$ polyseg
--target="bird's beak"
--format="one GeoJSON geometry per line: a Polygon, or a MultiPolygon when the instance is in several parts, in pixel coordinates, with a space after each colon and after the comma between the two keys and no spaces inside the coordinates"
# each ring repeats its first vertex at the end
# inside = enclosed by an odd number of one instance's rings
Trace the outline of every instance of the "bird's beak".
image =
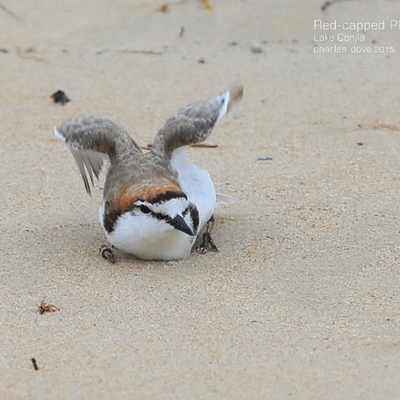
{"type": "Polygon", "coordinates": [[[182,216],[178,215],[177,216],[169,221],[170,224],[176,229],[190,236],[194,236],[194,234],[191,228],[187,225],[182,216]]]}

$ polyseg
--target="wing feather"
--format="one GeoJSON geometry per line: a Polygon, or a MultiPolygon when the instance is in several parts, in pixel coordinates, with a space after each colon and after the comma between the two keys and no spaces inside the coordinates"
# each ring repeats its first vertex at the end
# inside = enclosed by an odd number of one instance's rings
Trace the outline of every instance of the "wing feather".
{"type": "Polygon", "coordinates": [[[96,116],[80,116],[69,119],[54,129],[55,136],[66,143],[70,149],[77,165],[85,186],[87,193],[91,195],[90,185],[94,186],[94,177],[98,179],[103,166],[105,162],[109,158],[112,164],[114,157],[121,157],[128,153],[141,152],[140,148],[130,136],[122,129],[109,119],[96,116]]]}
{"type": "Polygon", "coordinates": [[[171,158],[173,151],[180,147],[204,141],[210,136],[214,127],[218,120],[226,114],[234,102],[238,101],[243,95],[243,86],[236,84],[222,94],[211,100],[192,103],[176,111],[174,115],[167,119],[164,125],[156,135],[152,148],[155,153],[171,158]]]}
{"type": "Polygon", "coordinates": [[[88,179],[88,175],[92,186],[94,186],[94,182],[93,175],[98,179],[103,166],[107,158],[103,153],[96,152],[89,150],[82,150],[70,148],[72,154],[78,167],[79,171],[84,183],[87,194],[91,195],[90,185],[88,179]]]}

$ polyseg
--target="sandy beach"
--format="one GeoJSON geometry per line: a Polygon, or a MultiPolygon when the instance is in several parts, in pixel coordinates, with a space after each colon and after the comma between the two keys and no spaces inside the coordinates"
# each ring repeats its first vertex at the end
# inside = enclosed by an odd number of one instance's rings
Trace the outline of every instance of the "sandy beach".
{"type": "Polygon", "coordinates": [[[200,0],[172,1],[144,0],[35,2],[2,0],[0,4],[0,68],[1,72],[0,193],[1,324],[0,399],[400,399],[400,244],[400,140],[399,93],[400,15],[400,1],[334,1],[323,10],[323,1],[210,0],[211,10],[200,0]],[[114,265],[98,257],[98,249],[106,240],[98,218],[104,175],[88,197],[69,149],[53,136],[53,127],[73,115],[93,113],[109,117],[129,132],[140,145],[148,145],[167,117],[187,103],[216,96],[235,80],[244,83],[245,97],[218,125],[209,141],[217,148],[188,148],[188,158],[210,171],[218,192],[238,198],[238,203],[217,208],[214,237],[219,253],[196,254],[182,261],[146,262],[120,253],[114,265]],[[71,100],[65,105],[53,102],[51,94],[62,89],[71,100]],[[41,314],[37,308],[42,299],[58,308],[41,314]]]}

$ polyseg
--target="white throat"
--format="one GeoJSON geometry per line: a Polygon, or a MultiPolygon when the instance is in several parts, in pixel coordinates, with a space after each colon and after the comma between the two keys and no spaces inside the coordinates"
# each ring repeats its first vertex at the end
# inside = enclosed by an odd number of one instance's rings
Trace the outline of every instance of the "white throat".
{"type": "MultiPolygon", "coordinates": [[[[119,216],[115,224],[114,229],[110,234],[104,229],[106,235],[109,242],[121,251],[132,254],[142,259],[155,260],[171,260],[185,258],[189,256],[196,236],[191,236],[175,229],[166,221],[157,219],[156,217],[150,214],[142,215],[133,214],[128,211],[119,216]]],[[[187,213],[184,218],[189,227],[193,229],[193,223],[190,213],[187,213]]],[[[100,221],[103,226],[104,201],[99,210],[100,221]]]]}

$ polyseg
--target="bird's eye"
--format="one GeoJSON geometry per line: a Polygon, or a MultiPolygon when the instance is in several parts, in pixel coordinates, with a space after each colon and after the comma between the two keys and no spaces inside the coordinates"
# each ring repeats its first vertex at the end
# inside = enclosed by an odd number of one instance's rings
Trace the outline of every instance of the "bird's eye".
{"type": "Polygon", "coordinates": [[[150,208],[142,204],[139,208],[142,213],[147,214],[151,212],[151,210],[149,209],[150,208]]]}

